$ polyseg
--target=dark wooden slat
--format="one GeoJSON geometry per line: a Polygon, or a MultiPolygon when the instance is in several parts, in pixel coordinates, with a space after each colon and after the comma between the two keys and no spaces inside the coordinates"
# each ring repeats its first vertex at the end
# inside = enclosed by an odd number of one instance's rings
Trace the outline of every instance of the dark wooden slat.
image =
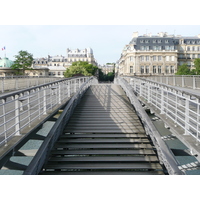
{"type": "Polygon", "coordinates": [[[52,150],[51,155],[146,155],[150,154],[151,155],[155,155],[155,152],[152,150],[145,150],[140,149],[136,150],[52,150]]]}
{"type": "Polygon", "coordinates": [[[98,163],[76,163],[54,164],[50,164],[48,163],[45,167],[45,169],[162,169],[161,165],[157,163],[100,163],[96,162],[98,163]]]}
{"type": "Polygon", "coordinates": [[[57,141],[60,143],[104,143],[102,144],[109,143],[149,143],[149,140],[147,139],[136,139],[134,138],[128,139],[129,138],[125,139],[95,139],[97,138],[93,139],[84,138],[78,139],[80,138],[76,139],[72,139],[72,138],[70,139],[61,139],[57,141]]]}
{"type": "Polygon", "coordinates": [[[147,135],[143,134],[64,134],[66,135],[61,135],[60,139],[71,138],[147,138],[147,135]]]}
{"type": "Polygon", "coordinates": [[[163,171],[80,171],[82,172],[78,171],[73,172],[71,171],[67,172],[65,171],[44,171],[39,175],[164,175],[163,171]]]}
{"type": "Polygon", "coordinates": [[[106,163],[113,162],[158,162],[158,158],[155,156],[100,156],[75,156],[71,157],[51,157],[49,161],[50,162],[92,162],[90,163],[97,162],[108,162],[106,163]]]}
{"type": "Polygon", "coordinates": [[[101,148],[112,149],[120,149],[124,148],[122,149],[133,148],[153,148],[152,145],[148,144],[136,144],[132,143],[128,144],[70,144],[58,143],[54,146],[57,148],[80,148],[78,149],[83,148],[90,148],[97,149],[101,148]]]}

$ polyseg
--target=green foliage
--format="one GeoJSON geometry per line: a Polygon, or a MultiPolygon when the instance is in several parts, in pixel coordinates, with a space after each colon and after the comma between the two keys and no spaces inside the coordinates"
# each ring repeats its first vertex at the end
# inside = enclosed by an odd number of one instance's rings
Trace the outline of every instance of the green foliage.
{"type": "Polygon", "coordinates": [[[180,66],[178,66],[178,69],[176,75],[200,75],[200,58],[198,58],[194,60],[194,66],[195,68],[191,70],[190,69],[187,65],[186,63],[180,66]]]}
{"type": "Polygon", "coordinates": [[[114,79],[114,70],[113,72],[109,72],[107,75],[103,73],[101,69],[99,69],[99,81],[111,81],[111,83],[114,79]]]}
{"type": "Polygon", "coordinates": [[[176,75],[190,75],[190,73],[191,75],[190,70],[186,63],[182,64],[184,65],[178,66],[178,69],[176,75]]]}
{"type": "Polygon", "coordinates": [[[15,55],[16,61],[15,59],[13,66],[12,64],[11,69],[17,70],[17,72],[15,73],[20,74],[24,74],[25,72],[25,70],[30,69],[31,69],[32,64],[33,60],[33,55],[27,52],[28,51],[21,51],[23,50],[19,51],[19,55],[15,55]]]}
{"type": "Polygon", "coordinates": [[[199,75],[200,75],[200,58],[198,58],[194,60],[195,71],[196,73],[194,74],[199,75]]]}
{"type": "Polygon", "coordinates": [[[98,68],[97,67],[93,65],[88,63],[89,62],[80,61],[76,61],[78,62],[73,62],[71,66],[68,68],[64,74],[65,77],[71,77],[77,74],[81,74],[85,76],[90,76],[95,75],[96,72],[98,68]]]}

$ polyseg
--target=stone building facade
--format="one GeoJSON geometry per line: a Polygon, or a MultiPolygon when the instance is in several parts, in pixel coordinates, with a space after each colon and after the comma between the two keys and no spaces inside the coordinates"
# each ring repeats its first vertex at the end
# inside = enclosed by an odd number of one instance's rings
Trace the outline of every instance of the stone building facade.
{"type": "Polygon", "coordinates": [[[118,75],[136,75],[143,76],[148,75],[146,76],[153,75],[174,75],[177,71],[178,66],[182,64],[186,62],[189,67],[193,68],[194,64],[194,58],[200,58],[200,35],[193,37],[187,37],[170,35],[162,32],[155,36],[150,34],[148,35],[138,36],[138,32],[135,32],[132,39],[129,44],[125,46],[121,54],[121,56],[117,63],[116,67],[118,75]]]}
{"type": "Polygon", "coordinates": [[[44,58],[35,58],[33,62],[33,67],[47,67],[49,70],[49,76],[51,76],[64,77],[64,73],[68,67],[69,68],[72,64],[73,62],[80,61],[86,61],[96,66],[98,66],[93,54],[93,50],[90,48],[86,48],[81,50],[79,49],[75,49],[73,50],[68,48],[66,51],[66,56],[59,55],[55,56],[52,56],[48,55],[48,57],[44,58]]]}

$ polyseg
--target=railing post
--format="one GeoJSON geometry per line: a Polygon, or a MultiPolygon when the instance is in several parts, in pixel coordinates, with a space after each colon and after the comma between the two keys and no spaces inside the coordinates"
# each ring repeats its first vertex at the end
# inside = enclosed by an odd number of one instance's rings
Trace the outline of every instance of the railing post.
{"type": "Polygon", "coordinates": [[[58,104],[61,104],[61,83],[59,83],[58,86],[58,104]]]}
{"type": "Polygon", "coordinates": [[[68,81],[68,97],[72,96],[70,94],[70,89],[71,81],[68,81]]]}
{"type": "Polygon", "coordinates": [[[160,114],[164,114],[164,89],[161,85],[160,90],[161,88],[161,109],[160,107],[161,111],[160,109],[160,114]]]}
{"type": "Polygon", "coordinates": [[[196,78],[197,77],[193,76],[193,89],[196,89],[196,78]]]}
{"type": "Polygon", "coordinates": [[[20,129],[19,122],[20,124],[19,111],[19,96],[17,93],[15,96],[15,134],[16,136],[20,135],[20,129]]]}
{"type": "Polygon", "coordinates": [[[184,76],[182,74],[182,87],[184,87],[184,76]]]}
{"type": "Polygon", "coordinates": [[[3,125],[4,123],[3,127],[4,131],[3,130],[4,134],[5,142],[5,146],[7,146],[7,134],[6,121],[6,117],[5,106],[6,100],[4,99],[2,99],[3,113],[3,125]]]}
{"type": "Polygon", "coordinates": [[[43,90],[43,115],[46,115],[47,114],[46,109],[47,109],[46,106],[46,87],[44,87],[43,90]]]}
{"type": "Polygon", "coordinates": [[[183,135],[189,135],[189,101],[188,96],[186,96],[185,101],[185,134],[183,135]]]}

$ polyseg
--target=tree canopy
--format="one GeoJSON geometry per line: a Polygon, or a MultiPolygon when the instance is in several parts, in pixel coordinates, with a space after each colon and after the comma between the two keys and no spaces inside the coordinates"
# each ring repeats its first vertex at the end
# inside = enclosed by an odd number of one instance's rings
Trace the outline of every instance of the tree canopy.
{"type": "Polygon", "coordinates": [[[96,72],[98,68],[95,66],[84,61],[76,61],[78,62],[73,62],[71,66],[68,68],[64,74],[65,77],[71,77],[77,74],[81,74],[85,76],[90,76],[95,75],[96,72]]]}
{"type": "Polygon", "coordinates": [[[178,65],[178,69],[176,75],[189,75],[190,74],[190,70],[187,64],[185,63],[183,64],[179,66],[178,65]]]}
{"type": "Polygon", "coordinates": [[[178,66],[178,69],[176,75],[200,75],[200,58],[196,58],[194,61],[194,69],[191,70],[186,63],[182,64],[184,65],[178,66]]]}
{"type": "Polygon", "coordinates": [[[31,69],[32,64],[33,60],[33,55],[27,52],[28,51],[21,51],[23,50],[19,51],[19,54],[14,56],[16,59],[14,62],[14,64],[10,67],[13,69],[17,70],[18,75],[20,72],[21,70],[23,75],[25,72],[25,70],[30,69],[31,69]]]}
{"type": "Polygon", "coordinates": [[[200,75],[200,58],[198,58],[194,60],[195,71],[197,75],[200,75]]]}

